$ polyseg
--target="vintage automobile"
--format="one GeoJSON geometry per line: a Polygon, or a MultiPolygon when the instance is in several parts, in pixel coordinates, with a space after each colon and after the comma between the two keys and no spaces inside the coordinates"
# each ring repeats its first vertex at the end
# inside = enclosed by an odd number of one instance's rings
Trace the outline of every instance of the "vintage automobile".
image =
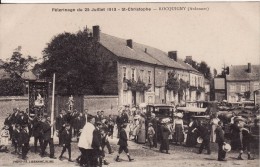
{"type": "Polygon", "coordinates": [[[157,120],[157,138],[159,142],[161,139],[161,130],[162,120],[166,120],[165,119],[169,120],[169,127],[172,124],[175,110],[175,107],[171,105],[165,104],[148,104],[146,107],[146,113],[147,121],[149,122],[151,118],[151,113],[154,113],[157,120]]]}
{"type": "Polygon", "coordinates": [[[165,118],[169,118],[171,121],[172,122],[174,114],[174,110],[175,110],[174,106],[166,104],[150,104],[146,106],[146,115],[148,120],[150,120],[151,114],[152,113],[154,113],[159,122],[163,119],[165,118]]]}
{"type": "Polygon", "coordinates": [[[206,113],[207,108],[190,107],[189,107],[178,107],[177,110],[177,112],[179,112],[183,113],[183,119],[184,125],[186,125],[190,122],[190,118],[192,117],[197,118],[195,117],[199,118],[202,117],[200,118],[204,118],[205,116],[205,118],[209,117],[206,113]]]}

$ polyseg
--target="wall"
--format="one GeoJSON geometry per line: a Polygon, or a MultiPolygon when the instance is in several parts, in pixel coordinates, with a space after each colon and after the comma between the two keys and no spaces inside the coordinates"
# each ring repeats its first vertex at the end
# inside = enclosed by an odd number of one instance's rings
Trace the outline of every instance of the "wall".
{"type": "Polygon", "coordinates": [[[118,96],[112,96],[109,95],[105,96],[84,96],[84,109],[88,109],[89,113],[95,115],[96,115],[96,112],[102,110],[104,111],[105,115],[113,114],[117,114],[118,108],[118,96]]]}
{"type": "MultiPolygon", "coordinates": [[[[135,69],[135,80],[137,81],[140,76],[141,72],[139,71],[143,70],[143,82],[147,84],[145,85],[148,85],[148,71],[151,71],[151,75],[150,80],[151,87],[148,91],[154,92],[154,66],[149,64],[138,61],[122,59],[121,58],[118,62],[118,82],[119,106],[126,105],[132,105],[132,91],[130,90],[124,90],[123,85],[123,70],[124,66],[127,70],[126,73],[126,79],[131,79],[132,77],[132,69],[135,69]]],[[[142,94],[139,92],[137,92],[136,95],[136,103],[137,105],[143,102],[142,100],[144,100],[144,94],[142,94]]]]}
{"type": "Polygon", "coordinates": [[[166,68],[162,67],[156,67],[155,70],[155,103],[161,103],[166,102],[166,93],[165,86],[166,80],[166,76],[168,76],[168,73],[166,72],[166,68]]]}

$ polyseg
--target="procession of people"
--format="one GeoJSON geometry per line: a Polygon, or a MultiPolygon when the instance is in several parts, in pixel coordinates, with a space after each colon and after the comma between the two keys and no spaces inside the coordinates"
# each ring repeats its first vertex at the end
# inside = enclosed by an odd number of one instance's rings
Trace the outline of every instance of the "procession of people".
{"type": "Polygon", "coordinates": [[[145,109],[137,107],[130,109],[129,105],[119,109],[118,114],[115,119],[111,115],[106,116],[103,111],[98,111],[96,116],[90,115],[87,109],[82,112],[75,110],[71,111],[61,110],[57,116],[53,125],[49,116],[37,115],[31,117],[28,113],[23,111],[18,108],[13,108],[13,113],[8,115],[5,120],[1,135],[1,152],[9,152],[8,142],[10,140],[14,149],[11,153],[16,155],[25,160],[27,159],[27,154],[30,150],[30,138],[34,137],[33,147],[33,151],[43,157],[47,155],[47,147],[49,144],[49,158],[56,159],[55,154],[55,148],[53,135],[58,135],[58,145],[63,148],[59,155],[58,159],[62,161],[67,150],[68,154],[68,161],[73,162],[71,155],[72,150],[71,146],[72,138],[76,139],[80,154],[76,160],[81,166],[94,167],[110,164],[105,157],[105,148],[108,148],[108,154],[114,154],[111,146],[109,140],[113,138],[115,128],[117,128],[118,147],[118,153],[114,160],[120,163],[120,155],[123,151],[127,154],[129,162],[134,160],[130,155],[127,142],[133,140],[139,144],[148,144],[150,149],[157,149],[158,140],[160,144],[159,151],[163,153],[170,154],[170,143],[178,145],[190,147],[195,147],[199,136],[201,143],[198,152],[200,155],[206,148],[207,154],[211,154],[211,142],[216,142],[218,145],[218,161],[225,161],[226,153],[235,145],[239,149],[238,160],[243,160],[242,156],[245,150],[248,155],[248,160],[253,160],[251,153],[251,148],[250,144],[253,142],[252,131],[259,133],[259,127],[260,119],[255,119],[253,126],[247,125],[244,120],[237,117],[231,119],[231,132],[234,136],[231,140],[231,147],[225,140],[223,128],[223,122],[219,120],[217,114],[213,115],[210,121],[206,124],[191,118],[186,133],[184,127],[183,114],[177,112],[174,117],[173,124],[170,119],[164,119],[160,121],[156,118],[155,114],[151,112],[151,117],[147,117],[145,109]],[[52,134],[52,129],[55,125],[56,132],[52,134]],[[187,137],[184,136],[187,132],[187,137]]]}

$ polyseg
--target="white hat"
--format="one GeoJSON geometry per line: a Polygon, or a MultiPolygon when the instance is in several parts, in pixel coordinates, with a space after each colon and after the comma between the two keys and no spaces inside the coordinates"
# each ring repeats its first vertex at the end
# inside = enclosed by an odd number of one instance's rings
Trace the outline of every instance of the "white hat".
{"type": "Polygon", "coordinates": [[[183,114],[182,113],[178,113],[177,112],[176,117],[182,118],[183,116],[183,114]]]}
{"type": "Polygon", "coordinates": [[[161,120],[161,123],[166,123],[170,122],[170,118],[165,118],[161,120]]]}
{"type": "Polygon", "coordinates": [[[204,140],[200,137],[197,138],[197,143],[201,144],[203,141],[204,140]]]}
{"type": "Polygon", "coordinates": [[[226,145],[225,143],[222,147],[223,151],[228,152],[231,150],[231,145],[226,143],[226,145]]]}

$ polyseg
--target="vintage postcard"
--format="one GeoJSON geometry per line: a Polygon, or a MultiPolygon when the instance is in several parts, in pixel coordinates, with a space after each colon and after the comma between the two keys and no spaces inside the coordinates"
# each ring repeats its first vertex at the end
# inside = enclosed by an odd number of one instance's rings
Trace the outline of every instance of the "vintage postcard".
{"type": "Polygon", "coordinates": [[[0,158],[0,166],[79,166],[90,167],[105,166],[116,167],[123,166],[128,167],[133,166],[170,167],[205,166],[209,167],[222,166],[242,166],[259,167],[260,87],[260,2],[203,2],[189,3],[90,3],[68,4],[0,4],[0,125],[1,129],[0,158]]]}

